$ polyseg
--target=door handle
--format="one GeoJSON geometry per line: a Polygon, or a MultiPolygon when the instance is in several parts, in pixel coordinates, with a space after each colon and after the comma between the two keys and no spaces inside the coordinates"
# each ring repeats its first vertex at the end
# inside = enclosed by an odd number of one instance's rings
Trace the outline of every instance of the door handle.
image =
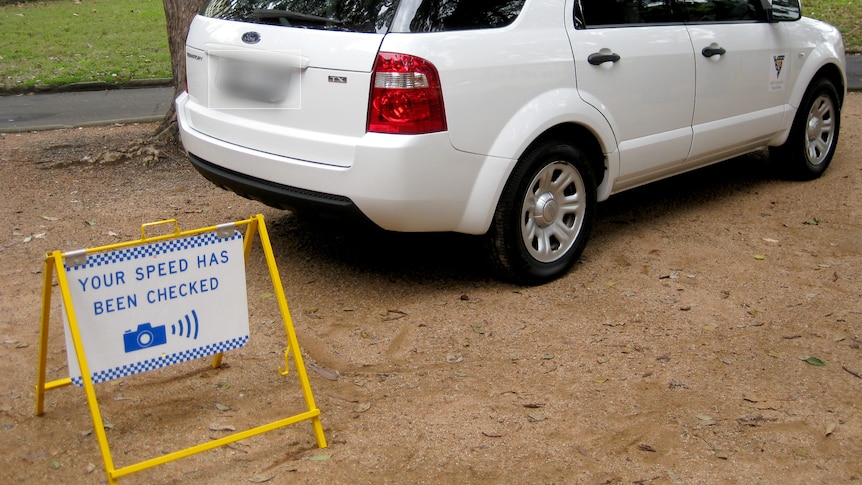
{"type": "Polygon", "coordinates": [[[611,62],[615,63],[620,60],[620,55],[613,53],[608,54],[602,53],[593,53],[588,56],[588,62],[592,65],[598,66],[607,62],[611,62]]]}
{"type": "Polygon", "coordinates": [[[702,55],[705,57],[712,57],[717,55],[722,56],[726,54],[726,50],[718,45],[713,44],[709,46],[702,49],[702,55]]]}

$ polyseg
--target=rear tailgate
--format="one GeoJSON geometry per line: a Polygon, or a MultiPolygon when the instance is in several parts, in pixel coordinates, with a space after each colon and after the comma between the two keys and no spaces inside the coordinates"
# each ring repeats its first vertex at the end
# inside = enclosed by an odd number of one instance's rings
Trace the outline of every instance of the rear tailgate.
{"type": "Polygon", "coordinates": [[[191,128],[214,138],[251,149],[301,160],[340,166],[350,166],[356,142],[365,134],[371,72],[384,34],[317,30],[221,20],[197,16],[193,22],[187,42],[187,82],[191,101],[186,107],[191,128]]]}

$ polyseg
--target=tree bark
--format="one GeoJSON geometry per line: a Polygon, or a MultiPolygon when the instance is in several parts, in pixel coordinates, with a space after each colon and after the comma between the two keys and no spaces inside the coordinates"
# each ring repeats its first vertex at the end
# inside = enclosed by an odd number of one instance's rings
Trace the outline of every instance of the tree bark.
{"type": "MultiPolygon", "coordinates": [[[[186,75],[185,44],[191,22],[206,0],[163,0],[166,19],[166,25],[172,68],[172,74],[174,90],[174,99],[185,89],[186,75]]],[[[171,103],[168,111],[157,131],[156,136],[169,136],[175,139],[177,134],[175,104],[171,103]]]]}

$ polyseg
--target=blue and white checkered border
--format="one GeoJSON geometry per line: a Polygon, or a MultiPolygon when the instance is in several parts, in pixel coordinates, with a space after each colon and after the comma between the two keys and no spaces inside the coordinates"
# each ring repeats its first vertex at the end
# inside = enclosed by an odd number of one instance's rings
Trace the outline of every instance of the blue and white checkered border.
{"type": "Polygon", "coordinates": [[[150,244],[145,244],[128,248],[103,252],[87,256],[87,260],[85,264],[74,266],[66,266],[66,271],[81,270],[96,267],[163,254],[222,243],[242,238],[243,234],[235,230],[232,236],[224,238],[220,238],[213,232],[177,239],[173,239],[150,244]]]}
{"type": "MultiPolygon", "coordinates": [[[[240,337],[217,343],[156,358],[124,365],[106,370],[98,371],[92,374],[93,383],[96,384],[180,363],[240,348],[248,342],[249,335],[240,337]]],[[[84,385],[82,376],[71,377],[73,384],[80,387],[84,385]]]]}

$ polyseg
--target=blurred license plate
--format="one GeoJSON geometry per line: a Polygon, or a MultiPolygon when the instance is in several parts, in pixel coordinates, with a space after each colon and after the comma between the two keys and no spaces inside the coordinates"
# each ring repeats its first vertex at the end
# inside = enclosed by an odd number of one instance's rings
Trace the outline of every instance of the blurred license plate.
{"type": "Polygon", "coordinates": [[[291,69],[245,61],[223,58],[220,63],[216,78],[216,84],[217,88],[234,96],[263,102],[276,103],[283,101],[287,95],[291,76],[291,69]]]}

